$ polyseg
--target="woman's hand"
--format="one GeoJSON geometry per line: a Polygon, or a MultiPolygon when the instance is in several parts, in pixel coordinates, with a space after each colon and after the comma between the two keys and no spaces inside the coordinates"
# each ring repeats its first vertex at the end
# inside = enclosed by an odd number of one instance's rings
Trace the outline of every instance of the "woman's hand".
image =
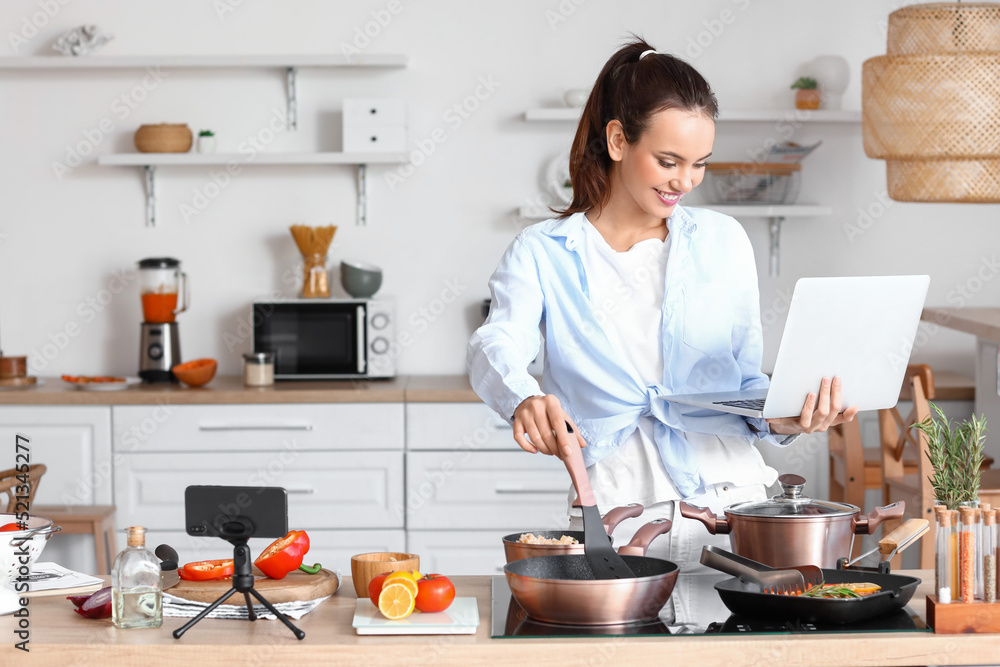
{"type": "Polygon", "coordinates": [[[767,420],[773,433],[788,435],[800,433],[810,433],[826,431],[831,426],[852,421],[858,411],[858,407],[849,407],[841,413],[841,378],[835,376],[832,381],[828,378],[823,378],[818,396],[812,392],[807,396],[800,417],[774,418],[767,420]]]}
{"type": "Polygon", "coordinates": [[[514,414],[513,429],[514,438],[521,448],[530,453],[540,452],[544,454],[560,456],[560,448],[565,456],[571,452],[571,447],[587,447],[579,429],[562,408],[557,396],[549,394],[544,396],[534,396],[524,400],[516,409],[514,414]],[[567,428],[567,424],[572,426],[572,434],[567,428]]]}

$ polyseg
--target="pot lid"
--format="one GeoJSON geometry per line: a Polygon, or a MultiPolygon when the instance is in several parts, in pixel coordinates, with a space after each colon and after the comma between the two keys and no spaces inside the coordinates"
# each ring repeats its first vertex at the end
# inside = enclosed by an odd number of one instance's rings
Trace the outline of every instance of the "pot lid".
{"type": "Polygon", "coordinates": [[[806,480],[798,475],[787,474],[779,476],[778,480],[784,492],[764,501],[749,501],[735,504],[725,508],[725,514],[730,515],[779,518],[851,516],[860,512],[859,508],[851,504],[812,499],[801,494],[806,480]]]}

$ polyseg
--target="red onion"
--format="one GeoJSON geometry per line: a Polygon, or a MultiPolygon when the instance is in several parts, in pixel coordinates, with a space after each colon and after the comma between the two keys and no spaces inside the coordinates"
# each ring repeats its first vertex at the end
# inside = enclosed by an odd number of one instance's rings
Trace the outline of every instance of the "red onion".
{"type": "MultiPolygon", "coordinates": [[[[112,591],[111,587],[105,587],[89,596],[75,611],[86,618],[109,618],[112,614],[112,591]]],[[[77,603],[72,597],[70,599],[77,603]]]]}

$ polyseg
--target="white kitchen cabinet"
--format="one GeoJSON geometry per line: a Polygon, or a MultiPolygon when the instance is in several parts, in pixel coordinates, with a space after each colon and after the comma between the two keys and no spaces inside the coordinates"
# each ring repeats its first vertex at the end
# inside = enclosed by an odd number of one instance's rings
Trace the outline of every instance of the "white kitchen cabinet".
{"type": "Polygon", "coordinates": [[[116,520],[118,526],[141,525],[153,530],[184,530],[184,489],[190,485],[282,486],[288,491],[289,527],[300,529],[403,528],[403,452],[294,452],[284,451],[180,453],[121,453],[116,456],[115,489],[118,508],[116,520]]]}
{"type": "Polygon", "coordinates": [[[447,575],[489,575],[502,574],[506,562],[502,543],[503,531],[411,531],[407,533],[407,552],[420,555],[420,568],[423,573],[439,573],[447,575]]]}
{"type": "Polygon", "coordinates": [[[527,454],[519,450],[515,452],[412,452],[407,453],[407,529],[517,529],[535,527],[551,524],[555,516],[566,518],[567,499],[571,483],[563,463],[555,457],[527,454]]]}
{"type": "Polygon", "coordinates": [[[46,464],[47,470],[40,483],[34,502],[39,505],[113,504],[111,429],[111,408],[106,406],[1,406],[0,411],[0,447],[4,447],[4,453],[0,454],[0,469],[15,467],[15,434],[22,434],[30,439],[30,462],[46,464]]]}
{"type": "Polygon", "coordinates": [[[204,452],[208,451],[225,452],[270,450],[293,451],[322,450],[402,450],[404,445],[403,403],[345,403],[338,404],[194,405],[143,405],[114,407],[114,449],[119,452],[204,452]]]}
{"type": "MultiPolygon", "coordinates": [[[[343,576],[350,576],[350,557],[360,553],[386,551],[405,552],[405,534],[403,530],[341,530],[307,529],[311,547],[304,560],[306,564],[320,563],[327,569],[340,572],[343,576]]],[[[185,531],[168,531],[150,530],[146,537],[146,545],[151,551],[159,544],[169,544],[177,551],[182,564],[200,560],[233,558],[233,548],[231,544],[218,538],[188,536],[185,531]]],[[[249,541],[252,557],[256,558],[273,540],[269,538],[254,538],[249,541]]],[[[301,527],[289,525],[293,530],[301,527]]]]}
{"type": "Polygon", "coordinates": [[[511,426],[491,409],[483,403],[406,403],[406,445],[408,450],[452,450],[473,451],[482,450],[521,451],[513,438],[511,426]]]}

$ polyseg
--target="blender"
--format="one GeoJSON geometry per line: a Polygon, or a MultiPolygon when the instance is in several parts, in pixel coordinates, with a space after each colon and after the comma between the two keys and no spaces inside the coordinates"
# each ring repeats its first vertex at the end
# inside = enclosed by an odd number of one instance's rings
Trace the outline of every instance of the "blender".
{"type": "Polygon", "coordinates": [[[180,262],[172,258],[149,258],[139,261],[139,278],[144,320],[141,325],[139,376],[144,382],[178,382],[171,369],[181,362],[179,335],[175,319],[177,314],[186,310],[189,302],[187,275],[180,270],[180,262]]]}

